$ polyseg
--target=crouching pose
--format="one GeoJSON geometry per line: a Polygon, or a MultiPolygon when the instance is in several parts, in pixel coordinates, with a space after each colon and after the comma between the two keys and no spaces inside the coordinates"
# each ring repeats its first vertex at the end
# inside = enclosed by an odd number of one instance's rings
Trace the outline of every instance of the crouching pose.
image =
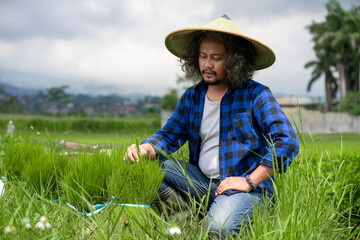
{"type": "Polygon", "coordinates": [[[252,80],[254,71],[269,67],[275,62],[275,55],[271,49],[259,41],[242,34],[233,22],[225,15],[202,27],[179,29],[169,34],[164,41],[168,50],[179,58],[186,76],[199,79],[198,83],[186,91],[182,96],[173,114],[162,130],[157,131],[152,137],[143,141],[139,146],[130,145],[124,158],[136,162],[140,153],[161,160],[162,168],[166,170],[160,193],[166,196],[177,193],[185,198],[189,195],[197,199],[210,192],[210,199],[206,222],[212,231],[224,235],[226,231],[237,234],[242,223],[251,218],[254,205],[263,203],[263,196],[272,196],[272,177],[275,168],[285,171],[299,150],[299,143],[296,133],[268,87],[252,80]],[[189,162],[185,163],[187,176],[177,165],[183,166],[181,160],[166,159],[162,154],[169,154],[175,152],[187,141],[189,148],[189,162]]]}

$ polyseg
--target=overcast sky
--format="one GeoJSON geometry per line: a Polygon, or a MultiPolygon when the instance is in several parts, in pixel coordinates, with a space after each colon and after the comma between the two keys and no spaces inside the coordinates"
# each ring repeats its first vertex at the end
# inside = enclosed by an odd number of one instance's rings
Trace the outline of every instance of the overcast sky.
{"type": "MultiPolygon", "coordinates": [[[[326,13],[325,0],[150,0],[63,0],[59,1],[43,0],[0,0],[0,82],[11,83],[16,85],[42,89],[69,84],[72,91],[87,93],[110,94],[145,93],[162,96],[170,87],[177,87],[176,82],[177,75],[182,75],[177,58],[167,51],[164,44],[165,36],[172,31],[180,28],[201,26],[225,14],[229,16],[244,34],[262,41],[273,49],[277,58],[275,64],[270,68],[256,72],[254,79],[270,87],[275,94],[324,96],[323,78],[317,82],[310,93],[305,92],[312,71],[303,67],[306,62],[315,59],[312,49],[311,36],[305,27],[313,21],[322,21],[326,13]]],[[[341,0],[341,4],[346,9],[360,4],[360,0],[341,0]]]]}

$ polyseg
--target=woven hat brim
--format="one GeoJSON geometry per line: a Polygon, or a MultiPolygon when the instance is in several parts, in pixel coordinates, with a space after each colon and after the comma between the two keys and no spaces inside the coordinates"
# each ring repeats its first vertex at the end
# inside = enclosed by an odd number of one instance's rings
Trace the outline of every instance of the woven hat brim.
{"type": "Polygon", "coordinates": [[[184,59],[186,55],[186,49],[194,37],[202,32],[207,31],[211,31],[224,33],[240,37],[249,41],[252,43],[256,51],[255,63],[254,70],[260,70],[266,68],[270,66],[274,63],[276,58],[274,52],[267,46],[263,43],[259,41],[240,33],[221,30],[215,28],[201,27],[194,28],[185,28],[174,31],[169,34],[165,39],[165,44],[167,48],[171,53],[180,58],[184,59]]]}

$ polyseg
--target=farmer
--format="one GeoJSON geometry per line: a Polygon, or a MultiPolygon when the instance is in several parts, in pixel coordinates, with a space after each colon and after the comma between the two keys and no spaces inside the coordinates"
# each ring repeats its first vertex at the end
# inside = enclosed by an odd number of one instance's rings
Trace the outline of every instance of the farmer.
{"type": "Polygon", "coordinates": [[[6,129],[6,133],[11,134],[13,134],[15,130],[15,125],[14,125],[12,120],[10,120],[8,124],[6,129]]]}
{"type": "Polygon", "coordinates": [[[180,29],[169,34],[164,41],[169,51],[180,58],[181,66],[187,77],[199,78],[199,83],[188,89],[181,98],[175,111],[162,130],[157,131],[151,138],[145,140],[138,146],[134,144],[128,147],[124,160],[138,161],[141,154],[154,158],[158,158],[166,172],[160,191],[160,196],[171,197],[178,193],[184,198],[190,195],[197,200],[210,191],[209,209],[206,218],[206,222],[212,232],[216,232],[225,236],[225,230],[235,234],[239,231],[241,223],[248,220],[252,217],[253,206],[262,202],[265,196],[272,196],[272,178],[274,171],[285,171],[299,150],[299,143],[296,133],[271,92],[267,87],[251,79],[254,71],[269,67],[275,62],[275,56],[272,50],[264,44],[241,33],[234,23],[225,15],[202,27],[180,29]],[[185,163],[186,175],[182,169],[183,164],[181,160],[169,159],[163,156],[177,151],[187,140],[189,148],[189,162],[185,163]]]}

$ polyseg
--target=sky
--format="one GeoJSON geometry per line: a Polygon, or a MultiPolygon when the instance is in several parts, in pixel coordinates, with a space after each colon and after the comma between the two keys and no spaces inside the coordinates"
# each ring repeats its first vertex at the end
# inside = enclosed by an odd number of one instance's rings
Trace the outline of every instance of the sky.
{"type": "MultiPolygon", "coordinates": [[[[165,37],[174,30],[187,27],[199,27],[225,14],[229,16],[243,33],[268,45],[276,53],[276,62],[272,67],[255,72],[254,80],[268,86],[276,94],[295,96],[324,97],[324,79],[319,79],[313,86],[310,92],[305,91],[311,75],[311,69],[304,69],[304,63],[315,59],[310,34],[306,28],[313,21],[323,21],[326,14],[325,0],[191,0],[63,0],[59,1],[43,0],[0,0],[0,83],[7,83],[28,88],[43,89],[69,84],[69,91],[93,95],[120,94],[124,95],[136,93],[156,95],[163,95],[172,87],[178,88],[176,77],[185,75],[180,68],[178,59],[167,50],[164,44],[165,37]]],[[[344,0],[340,1],[344,9],[360,4],[360,0],[344,0]]]]}

